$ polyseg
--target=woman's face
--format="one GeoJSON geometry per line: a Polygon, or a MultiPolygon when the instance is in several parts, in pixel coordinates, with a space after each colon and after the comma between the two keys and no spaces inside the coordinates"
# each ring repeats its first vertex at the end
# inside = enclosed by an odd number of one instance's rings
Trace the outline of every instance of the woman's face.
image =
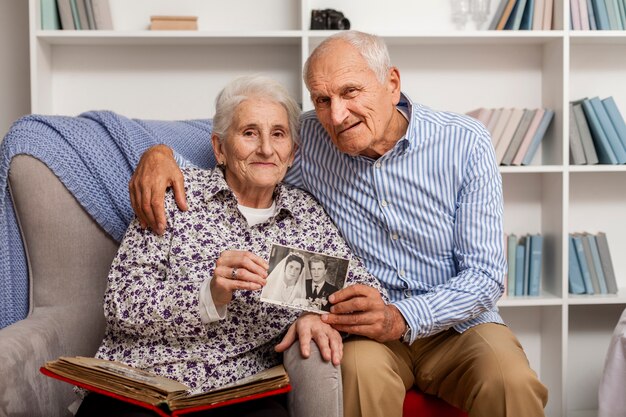
{"type": "Polygon", "coordinates": [[[226,180],[233,191],[237,194],[238,198],[253,199],[258,195],[272,194],[275,187],[284,177],[289,166],[293,162],[294,152],[294,145],[289,127],[289,122],[287,112],[281,104],[262,98],[253,97],[245,100],[236,107],[232,124],[224,140],[216,144],[215,137],[213,141],[215,151],[218,161],[225,162],[226,168],[226,180]]]}
{"type": "Polygon", "coordinates": [[[300,274],[302,268],[301,264],[297,261],[291,261],[286,264],[285,269],[285,273],[288,281],[294,281],[297,279],[300,274]]]}

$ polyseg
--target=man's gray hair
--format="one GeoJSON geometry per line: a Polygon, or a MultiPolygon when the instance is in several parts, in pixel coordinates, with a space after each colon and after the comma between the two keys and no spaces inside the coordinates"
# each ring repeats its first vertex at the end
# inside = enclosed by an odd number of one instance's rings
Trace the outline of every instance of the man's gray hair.
{"type": "Polygon", "coordinates": [[[298,104],[291,96],[283,85],[271,78],[259,75],[252,75],[250,76],[244,76],[234,79],[225,86],[218,95],[215,102],[216,112],[213,118],[213,133],[217,135],[222,142],[225,139],[234,119],[234,113],[237,106],[247,99],[252,98],[262,98],[282,105],[285,109],[287,113],[290,132],[292,140],[299,145],[299,127],[301,110],[298,104]]]}
{"type": "Polygon", "coordinates": [[[387,79],[391,64],[388,49],[383,39],[375,35],[352,30],[350,31],[342,31],[330,36],[321,42],[313,51],[305,63],[303,69],[303,79],[308,89],[309,87],[309,70],[310,62],[326,52],[330,44],[335,41],[342,40],[353,46],[361,55],[375,74],[380,83],[384,83],[387,79]]]}

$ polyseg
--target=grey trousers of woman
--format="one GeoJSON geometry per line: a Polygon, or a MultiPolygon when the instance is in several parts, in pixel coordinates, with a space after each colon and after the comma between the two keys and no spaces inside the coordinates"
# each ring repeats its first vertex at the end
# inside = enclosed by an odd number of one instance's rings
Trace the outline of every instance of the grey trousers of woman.
{"type": "Polygon", "coordinates": [[[311,353],[308,359],[301,358],[300,345],[296,341],[284,354],[284,365],[290,378],[292,389],[288,396],[288,407],[290,417],[343,417],[343,399],[341,370],[339,366],[335,366],[330,362],[324,361],[315,342],[311,342],[311,353]]]}

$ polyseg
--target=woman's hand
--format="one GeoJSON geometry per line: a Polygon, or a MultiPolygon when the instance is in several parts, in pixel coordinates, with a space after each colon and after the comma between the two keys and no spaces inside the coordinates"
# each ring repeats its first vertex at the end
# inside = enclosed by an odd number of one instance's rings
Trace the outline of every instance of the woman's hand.
{"type": "Polygon", "coordinates": [[[210,289],[213,301],[216,307],[221,307],[227,305],[232,299],[233,290],[259,290],[266,284],[267,272],[269,265],[264,259],[248,251],[240,251],[228,250],[221,253],[216,262],[213,278],[210,283],[210,289]]]}
{"type": "Polygon", "coordinates": [[[324,360],[328,361],[332,360],[333,365],[339,366],[343,355],[343,345],[342,338],[338,331],[322,321],[319,314],[305,313],[296,320],[290,327],[280,343],[274,348],[278,352],[285,352],[298,338],[300,345],[301,353],[304,358],[310,357],[310,342],[312,338],[316,343],[324,360]]]}

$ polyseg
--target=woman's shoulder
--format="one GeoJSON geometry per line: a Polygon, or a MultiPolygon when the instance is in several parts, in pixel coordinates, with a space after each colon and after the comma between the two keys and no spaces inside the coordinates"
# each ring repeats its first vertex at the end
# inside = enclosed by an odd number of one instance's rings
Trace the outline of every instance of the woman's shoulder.
{"type": "MultiPolygon", "coordinates": [[[[185,196],[190,211],[197,209],[202,200],[201,197],[206,189],[211,186],[213,173],[213,169],[203,169],[192,167],[186,167],[181,169],[184,179],[185,196]]],[[[165,203],[166,209],[173,209],[173,213],[179,212],[181,210],[176,209],[176,204],[174,196],[173,189],[169,188],[165,197],[165,203]]]]}

